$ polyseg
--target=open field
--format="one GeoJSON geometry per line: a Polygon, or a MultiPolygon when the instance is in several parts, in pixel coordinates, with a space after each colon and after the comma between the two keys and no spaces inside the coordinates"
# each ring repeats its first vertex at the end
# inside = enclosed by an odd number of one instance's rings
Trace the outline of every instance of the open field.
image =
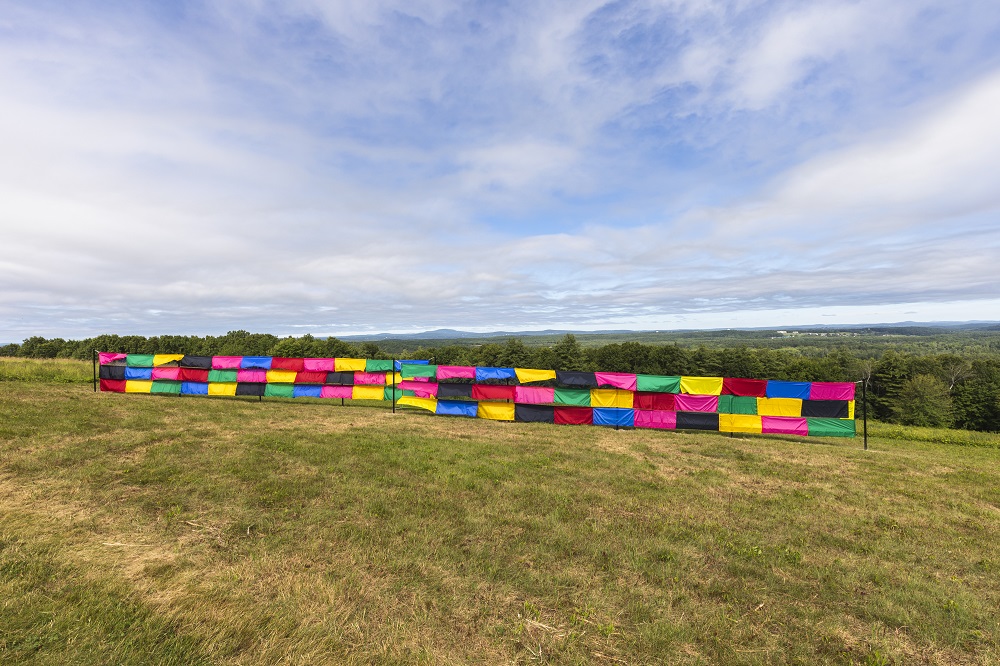
{"type": "Polygon", "coordinates": [[[874,426],[870,452],[859,441],[636,431],[460,420],[411,412],[394,415],[382,407],[299,401],[187,398],[91,393],[88,385],[31,381],[0,381],[0,664],[678,663],[1000,664],[1000,437],[976,433],[956,446],[934,442],[936,430],[874,426]]]}

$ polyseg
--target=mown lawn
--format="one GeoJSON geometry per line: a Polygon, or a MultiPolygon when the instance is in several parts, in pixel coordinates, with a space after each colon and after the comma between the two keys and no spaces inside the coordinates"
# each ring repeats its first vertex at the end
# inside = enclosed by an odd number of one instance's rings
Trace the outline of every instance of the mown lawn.
{"type": "Polygon", "coordinates": [[[875,427],[868,453],[859,441],[750,437],[485,422],[327,402],[92,394],[88,385],[0,381],[0,664],[339,664],[343,663],[1000,664],[1000,438],[978,435],[963,446],[902,439],[901,431],[875,427]]]}

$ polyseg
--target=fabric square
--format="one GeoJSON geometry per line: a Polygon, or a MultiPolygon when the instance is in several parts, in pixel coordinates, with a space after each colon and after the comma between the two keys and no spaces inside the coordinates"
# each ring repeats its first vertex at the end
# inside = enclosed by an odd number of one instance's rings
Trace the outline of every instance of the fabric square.
{"type": "Polygon", "coordinates": [[[680,385],[681,377],[677,376],[666,376],[638,374],[636,390],[644,392],[680,393],[681,389],[680,385]]]}
{"type": "Polygon", "coordinates": [[[472,398],[473,384],[466,384],[446,383],[442,382],[438,384],[437,395],[438,399],[451,398],[472,398]]]}
{"type": "Polygon", "coordinates": [[[553,380],[556,379],[556,372],[552,370],[526,369],[522,368],[515,368],[515,374],[518,382],[522,384],[553,380]]]}
{"type": "Polygon", "coordinates": [[[201,382],[185,381],[181,383],[181,395],[208,395],[208,382],[201,382]]]}
{"type": "Polygon", "coordinates": [[[179,380],[186,382],[208,383],[209,369],[204,369],[181,367],[179,370],[179,380]]]}
{"type": "Polygon", "coordinates": [[[366,367],[366,359],[344,358],[335,358],[335,371],[340,372],[364,372],[366,367]]]}
{"type": "Polygon", "coordinates": [[[109,379],[100,379],[100,390],[103,392],[107,392],[124,393],[126,390],[126,380],[122,379],[121,380],[109,379]]]}
{"type": "Polygon", "coordinates": [[[278,357],[272,357],[270,369],[273,370],[282,370],[295,372],[304,371],[304,359],[300,358],[278,357]]]}
{"type": "Polygon", "coordinates": [[[795,398],[757,398],[757,414],[764,416],[795,417],[800,417],[802,410],[802,400],[795,398]]]}
{"type": "MultiPolygon", "coordinates": [[[[567,425],[593,425],[593,409],[586,407],[570,407],[556,406],[554,409],[554,418],[556,424],[567,425]]],[[[589,390],[587,393],[589,398],[589,390]]]]}
{"type": "Polygon", "coordinates": [[[765,380],[734,378],[724,378],[722,394],[746,397],[766,397],[767,381],[765,380]]]}
{"type": "Polygon", "coordinates": [[[766,397],[771,398],[780,398],[809,399],[811,391],[811,382],[797,382],[769,380],[767,386],[766,397]]]}
{"type": "Polygon", "coordinates": [[[99,378],[102,380],[107,380],[124,381],[126,378],[126,374],[127,366],[118,366],[104,365],[99,367],[99,378]]]}
{"type": "Polygon", "coordinates": [[[634,427],[634,410],[630,409],[614,408],[595,408],[593,410],[593,425],[598,426],[634,427]]]}
{"type": "Polygon", "coordinates": [[[314,372],[331,372],[335,371],[335,359],[331,358],[303,358],[303,371],[314,372]]]}
{"type": "Polygon", "coordinates": [[[167,380],[176,381],[180,380],[181,368],[177,367],[152,367],[151,378],[154,380],[167,380]]]}
{"type": "Polygon", "coordinates": [[[384,386],[358,385],[354,385],[352,393],[352,399],[359,400],[375,400],[382,401],[384,398],[384,386]]]}
{"type": "Polygon", "coordinates": [[[438,402],[435,398],[412,397],[407,397],[398,398],[397,404],[403,406],[409,406],[427,410],[433,413],[436,412],[438,402]]]}
{"type": "Polygon", "coordinates": [[[515,403],[524,404],[548,404],[554,402],[554,389],[545,387],[533,387],[517,386],[515,389],[515,403]]]}
{"type": "Polygon", "coordinates": [[[385,373],[373,372],[356,372],[354,380],[355,385],[366,385],[370,386],[379,385],[385,386],[385,373]]]}
{"type": "Polygon", "coordinates": [[[689,429],[718,431],[720,422],[718,413],[696,412],[691,412],[677,411],[676,429],[689,429]]]}
{"type": "Polygon", "coordinates": [[[328,373],[325,371],[308,371],[305,370],[295,373],[295,384],[322,384],[326,383],[328,373]]]}
{"type": "Polygon", "coordinates": [[[810,388],[808,399],[813,400],[841,400],[850,401],[855,399],[855,393],[856,385],[853,383],[841,382],[812,382],[810,388]]]}
{"type": "Polygon", "coordinates": [[[127,380],[125,390],[126,393],[151,393],[152,381],[148,380],[127,380]]]}
{"type": "Polygon", "coordinates": [[[476,368],[472,366],[452,366],[438,365],[436,372],[436,377],[438,380],[453,379],[475,379],[476,375],[476,368]]]}
{"type": "Polygon", "coordinates": [[[714,412],[718,411],[718,396],[714,395],[695,395],[682,393],[675,396],[675,410],[689,412],[714,412]]]}
{"type": "Polygon", "coordinates": [[[373,359],[366,359],[364,372],[373,373],[384,373],[393,371],[393,363],[391,360],[373,359]]]}
{"type": "Polygon", "coordinates": [[[472,398],[477,401],[490,400],[514,400],[516,387],[512,385],[496,385],[474,384],[472,387],[472,398]]]}
{"type": "Polygon", "coordinates": [[[243,356],[212,356],[212,369],[226,370],[227,369],[233,369],[237,370],[241,368],[242,360],[243,356]]]}
{"type": "Polygon", "coordinates": [[[554,407],[531,404],[515,404],[515,421],[521,422],[554,423],[554,407]]]}
{"type": "Polygon", "coordinates": [[[238,381],[238,370],[232,369],[227,369],[223,370],[217,369],[213,369],[208,371],[208,379],[209,383],[234,383],[238,381]]]}
{"type": "Polygon", "coordinates": [[[137,368],[135,367],[125,367],[125,380],[150,380],[152,377],[152,368],[144,367],[137,368]]]}
{"type": "MultiPolygon", "coordinates": [[[[269,397],[294,398],[294,385],[290,383],[269,383],[265,385],[265,397],[269,397]]],[[[276,372],[290,372],[294,375],[294,371],[279,371],[276,372]]]]}
{"type": "Polygon", "coordinates": [[[662,410],[639,410],[635,410],[634,422],[635,428],[670,429],[676,429],[676,414],[674,411],[662,410]]]}
{"type": "Polygon", "coordinates": [[[720,395],[722,391],[723,381],[723,377],[694,377],[682,376],[680,382],[681,393],[700,395],[720,395]]]}
{"type": "Polygon", "coordinates": [[[169,364],[176,365],[184,358],[184,354],[155,354],[153,358],[153,366],[155,367],[164,366],[169,364]]]}
{"type": "Polygon", "coordinates": [[[590,407],[591,391],[587,389],[571,388],[555,388],[553,402],[557,404],[562,405],[585,407],[590,407]]]}
{"type": "Polygon", "coordinates": [[[762,432],[769,434],[784,434],[804,436],[808,435],[808,424],[807,419],[803,418],[784,417],[776,416],[762,416],[762,432]]]}
{"type": "Polygon", "coordinates": [[[485,367],[476,367],[475,372],[475,381],[480,382],[494,380],[507,380],[516,379],[516,374],[513,368],[485,367]]]}
{"type": "Polygon", "coordinates": [[[127,354],[119,353],[99,352],[99,364],[103,365],[127,360],[127,354]]]}
{"type": "Polygon", "coordinates": [[[236,389],[236,396],[263,396],[265,392],[266,384],[261,382],[238,382],[236,389]]]}
{"type": "Polygon", "coordinates": [[[477,414],[477,418],[504,421],[513,421],[515,417],[515,405],[512,403],[480,402],[477,414]]]}
{"type": "Polygon", "coordinates": [[[675,400],[676,394],[670,393],[642,392],[637,392],[633,394],[633,408],[648,411],[667,411],[671,412],[675,411],[675,400]]]}
{"type": "Polygon", "coordinates": [[[590,403],[593,408],[621,408],[632,409],[633,405],[633,392],[617,389],[591,389],[590,394],[590,403]]]}
{"type": "Polygon", "coordinates": [[[150,393],[155,394],[161,394],[180,395],[181,391],[181,382],[168,380],[153,380],[150,393]]]}
{"type": "Polygon", "coordinates": [[[128,354],[126,360],[126,364],[131,367],[152,367],[154,355],[150,354],[128,354]]]}
{"type": "Polygon", "coordinates": [[[722,432],[745,433],[762,433],[762,421],[760,416],[743,414],[719,414],[719,430],[722,432]]]}
{"type": "Polygon", "coordinates": [[[478,414],[478,409],[479,405],[477,402],[455,401],[448,401],[438,399],[435,413],[441,415],[446,415],[476,418],[478,414]]]}
{"type": "Polygon", "coordinates": [[[719,413],[750,415],[757,415],[757,398],[744,396],[722,395],[718,399],[718,409],[719,413]]]}
{"type": "Polygon", "coordinates": [[[322,386],[316,385],[298,384],[293,387],[293,397],[298,398],[322,398],[322,386]]]}
{"type": "Polygon", "coordinates": [[[267,379],[267,371],[262,369],[242,369],[237,371],[237,381],[240,383],[266,383],[267,379]]]}
{"type": "Polygon", "coordinates": [[[184,368],[190,368],[208,370],[212,368],[212,356],[183,355],[179,362],[179,365],[184,368]]]}
{"type": "Polygon", "coordinates": [[[230,383],[223,383],[209,382],[208,387],[208,396],[236,396],[237,383],[234,382],[230,383]]]}
{"type": "Polygon", "coordinates": [[[596,372],[595,379],[599,387],[611,387],[632,392],[636,391],[637,387],[637,375],[628,373],[596,372]]]}
{"type": "Polygon", "coordinates": [[[320,398],[329,398],[352,399],[353,395],[353,386],[322,386],[320,398]]]}
{"type": "Polygon", "coordinates": [[[853,419],[815,418],[807,418],[807,428],[809,436],[838,437],[854,437],[856,424],[853,419]]]}
{"type": "Polygon", "coordinates": [[[266,377],[268,383],[285,383],[290,384],[294,383],[297,373],[296,371],[292,370],[271,369],[267,371],[266,377]]]}
{"type": "Polygon", "coordinates": [[[268,370],[271,366],[271,357],[267,356],[244,356],[241,361],[240,368],[243,369],[255,369],[268,370]]]}
{"type": "Polygon", "coordinates": [[[843,400],[803,400],[801,408],[801,416],[806,417],[818,417],[842,419],[847,419],[849,415],[849,401],[843,400]]]}
{"type": "Polygon", "coordinates": [[[568,387],[583,388],[597,388],[597,383],[595,373],[591,372],[556,371],[556,380],[558,384],[568,387]]]}

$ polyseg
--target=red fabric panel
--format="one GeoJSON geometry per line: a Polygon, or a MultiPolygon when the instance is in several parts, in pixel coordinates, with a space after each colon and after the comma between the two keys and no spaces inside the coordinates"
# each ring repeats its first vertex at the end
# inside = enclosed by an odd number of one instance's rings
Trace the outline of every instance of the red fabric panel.
{"type": "Polygon", "coordinates": [[[271,369],[280,370],[287,370],[299,372],[304,370],[304,358],[272,357],[271,369]]]}
{"type": "Polygon", "coordinates": [[[326,380],[327,372],[323,371],[300,371],[296,373],[295,384],[325,384],[326,380]]]}
{"type": "Polygon", "coordinates": [[[554,409],[554,421],[556,424],[573,425],[592,425],[593,419],[593,412],[592,408],[584,407],[576,407],[556,406],[554,409]]]}
{"type": "Polygon", "coordinates": [[[205,369],[185,368],[180,368],[179,379],[181,381],[194,382],[208,382],[209,370],[205,369]]]}
{"type": "Polygon", "coordinates": [[[126,386],[126,380],[116,380],[100,379],[100,390],[104,392],[115,392],[124,393],[126,386]]]}
{"type": "Polygon", "coordinates": [[[767,381],[763,380],[732,378],[724,378],[723,383],[722,394],[749,397],[765,397],[766,393],[767,381]]]}
{"type": "Polygon", "coordinates": [[[472,390],[472,400],[514,400],[516,387],[512,385],[494,385],[474,384],[472,390]]]}
{"type": "Polygon", "coordinates": [[[633,408],[642,410],[653,411],[674,411],[675,407],[675,394],[669,393],[641,392],[635,392],[633,399],[633,408]]]}

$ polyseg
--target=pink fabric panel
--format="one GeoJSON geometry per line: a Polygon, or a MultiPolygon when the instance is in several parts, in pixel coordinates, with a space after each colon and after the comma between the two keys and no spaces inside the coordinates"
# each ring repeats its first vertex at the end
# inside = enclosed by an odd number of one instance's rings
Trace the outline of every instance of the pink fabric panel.
{"type": "Polygon", "coordinates": [[[773,434],[787,434],[804,436],[808,435],[808,425],[807,418],[789,417],[762,416],[762,432],[773,434]]]}
{"type": "Polygon", "coordinates": [[[436,375],[439,380],[456,378],[471,379],[475,379],[475,367],[465,366],[438,366],[436,375]]]}
{"type": "Polygon", "coordinates": [[[548,404],[554,401],[555,388],[517,386],[515,389],[515,403],[526,404],[548,404]]]}
{"type": "Polygon", "coordinates": [[[262,369],[239,369],[237,376],[237,382],[267,382],[267,371],[262,369]]]}
{"type": "Polygon", "coordinates": [[[438,384],[429,382],[418,382],[407,380],[399,382],[398,388],[402,390],[410,390],[415,392],[416,396],[424,398],[437,396],[438,388],[438,384]]]}
{"type": "Polygon", "coordinates": [[[716,412],[718,409],[718,396],[711,395],[676,394],[675,399],[675,408],[677,411],[700,412],[716,412]]]}
{"type": "Polygon", "coordinates": [[[636,391],[637,383],[637,374],[602,372],[596,372],[595,377],[598,385],[602,386],[606,385],[629,391],[636,391]]]}
{"type": "Polygon", "coordinates": [[[414,377],[407,380],[409,381],[422,382],[429,382],[431,378],[425,377],[414,377]]]}
{"type": "Polygon", "coordinates": [[[332,358],[305,358],[303,361],[305,371],[322,371],[331,372],[335,371],[335,360],[332,358]]]}
{"type": "Polygon", "coordinates": [[[354,379],[355,385],[385,385],[386,377],[386,372],[377,373],[355,372],[354,379]]]}
{"type": "Polygon", "coordinates": [[[239,369],[242,360],[242,356],[213,356],[212,363],[212,369],[239,369]]]}
{"type": "Polygon", "coordinates": [[[855,384],[851,383],[819,382],[814,382],[811,384],[809,400],[855,400],[855,384]]]}
{"type": "Polygon", "coordinates": [[[321,389],[321,398],[334,398],[351,399],[353,394],[353,386],[323,386],[321,389]]]}
{"type": "Polygon", "coordinates": [[[672,411],[652,410],[634,410],[634,427],[641,428],[676,429],[676,412],[672,411]]]}
{"type": "Polygon", "coordinates": [[[127,354],[115,353],[99,352],[99,363],[102,365],[110,363],[114,361],[126,359],[127,354]]]}
{"type": "Polygon", "coordinates": [[[179,380],[181,368],[177,367],[154,367],[152,370],[151,379],[156,380],[179,380]]]}

